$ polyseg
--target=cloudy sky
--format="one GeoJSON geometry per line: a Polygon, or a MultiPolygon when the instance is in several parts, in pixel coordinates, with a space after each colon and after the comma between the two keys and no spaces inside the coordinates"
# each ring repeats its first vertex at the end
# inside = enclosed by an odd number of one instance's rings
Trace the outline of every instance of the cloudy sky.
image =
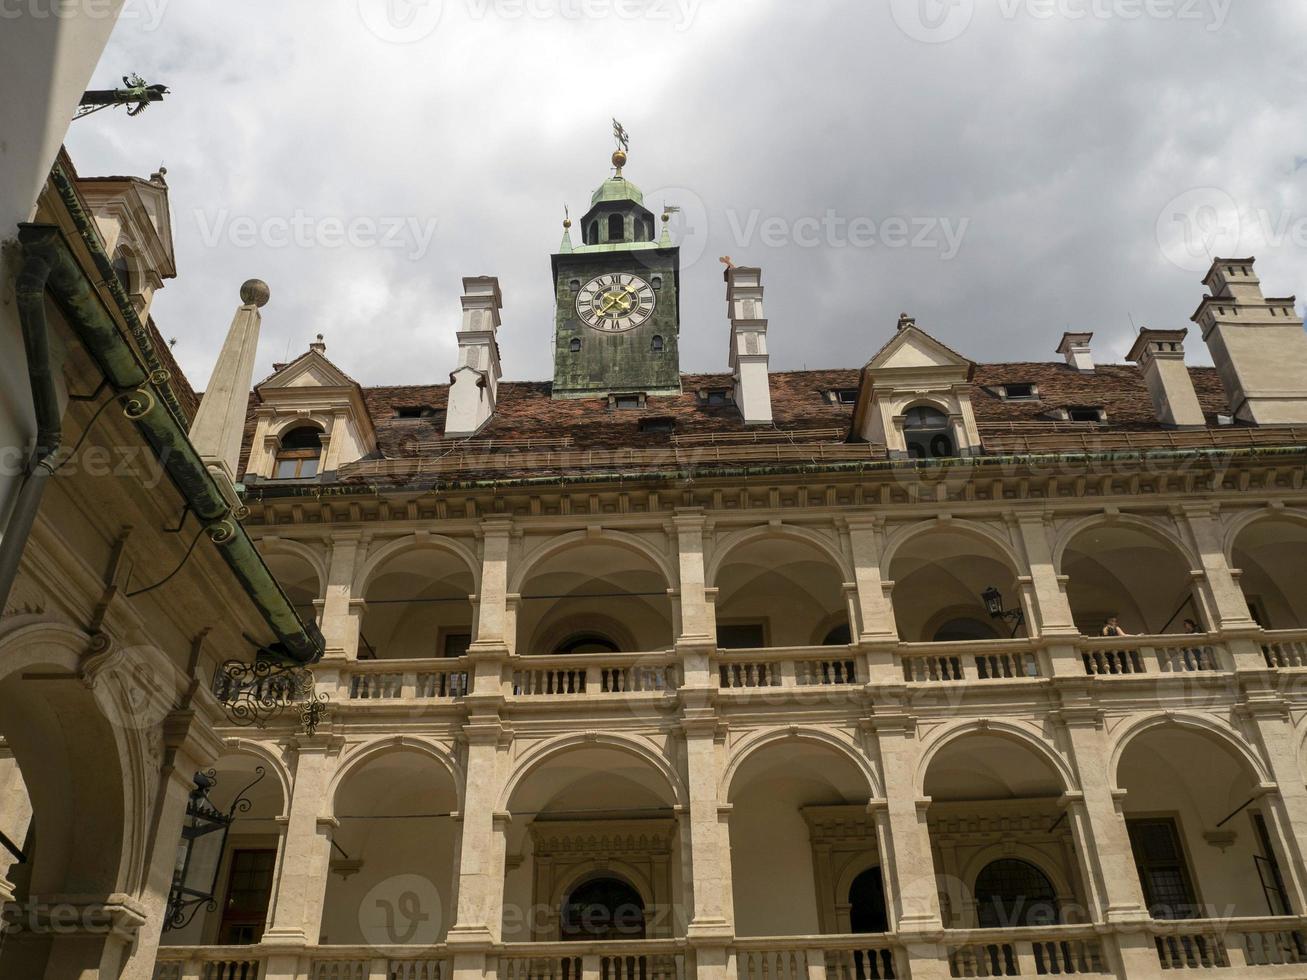
{"type": "MultiPolygon", "coordinates": [[[[106,87],[131,70],[173,89],[167,101],[135,119],[108,110],[73,124],[68,147],[83,174],[169,172],[179,274],[156,299],[155,317],[196,386],[203,387],[246,278],[270,282],[258,374],[324,333],[331,358],[365,384],[443,382],[453,365],[462,276],[498,275],[505,301],[501,347],[509,379],[551,376],[552,287],[549,256],[559,245],[564,204],[577,216],[608,172],[613,115],[633,136],[627,175],[646,191],[649,206],[678,205],[683,254],[682,369],[725,370],[728,337],[719,255],[764,268],[773,369],[859,365],[888,338],[900,311],[976,360],[1050,359],[1063,330],[1093,330],[1099,360],[1121,360],[1136,325],[1183,328],[1199,302],[1208,254],[1255,253],[1270,295],[1307,294],[1307,5],[1300,0],[466,0],[130,0],[93,81],[106,87]]],[[[1190,360],[1207,359],[1200,338],[1190,335],[1190,360]]]]}

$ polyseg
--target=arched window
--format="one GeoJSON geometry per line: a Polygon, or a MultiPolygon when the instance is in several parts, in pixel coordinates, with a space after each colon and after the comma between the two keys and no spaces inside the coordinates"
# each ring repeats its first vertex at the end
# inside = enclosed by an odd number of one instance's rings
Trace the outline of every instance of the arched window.
{"type": "Polygon", "coordinates": [[[853,934],[876,934],[888,932],[888,919],[885,895],[880,867],[872,867],[860,873],[851,884],[848,899],[850,907],[850,929],[853,934]]]}
{"type": "Polygon", "coordinates": [[[620,648],[613,641],[603,634],[590,632],[571,635],[560,644],[556,652],[566,654],[615,653],[620,652],[620,648]]]}
{"type": "Polygon", "coordinates": [[[652,352],[657,353],[662,353],[665,349],[664,338],[660,335],[656,335],[652,337],[651,348],[652,352]]]}
{"type": "Polygon", "coordinates": [[[1056,892],[1046,875],[1031,863],[1015,859],[1001,859],[986,866],[977,877],[974,891],[980,928],[988,929],[1054,925],[1058,923],[1059,915],[1056,892]]]}
{"type": "Polygon", "coordinates": [[[597,245],[599,242],[599,225],[597,219],[590,222],[586,229],[585,236],[585,241],[587,245],[597,245]]]}
{"type": "Polygon", "coordinates": [[[1000,638],[995,629],[987,622],[969,617],[960,617],[946,622],[937,629],[932,642],[958,642],[996,639],[1000,638]]]}
{"type": "Polygon", "coordinates": [[[608,242],[620,242],[625,240],[625,223],[624,216],[620,214],[611,214],[608,219],[608,242]]]}
{"type": "Polygon", "coordinates": [[[274,472],[274,479],[282,480],[311,478],[317,476],[322,451],[321,430],[311,426],[299,426],[288,431],[281,438],[276,457],[274,472]]]}
{"type": "Polygon", "coordinates": [[[848,623],[843,623],[833,628],[827,633],[822,642],[822,645],[829,646],[838,646],[849,645],[851,642],[851,631],[848,623]]]}
{"type": "Polygon", "coordinates": [[[573,353],[579,352],[582,348],[582,342],[580,338],[572,338],[569,343],[569,350],[573,353]]]}
{"type": "Polygon", "coordinates": [[[917,459],[938,459],[956,456],[956,452],[950,432],[950,423],[947,415],[933,407],[923,406],[909,409],[904,416],[903,429],[909,455],[917,459]]]}
{"type": "Polygon", "coordinates": [[[131,272],[128,256],[125,250],[120,248],[114,255],[112,266],[115,277],[124,290],[128,293],[132,293],[131,272]]]}
{"type": "Polygon", "coordinates": [[[560,918],[560,935],[563,940],[636,940],[645,938],[644,902],[639,893],[627,882],[613,877],[590,879],[576,887],[564,901],[560,918]]]}

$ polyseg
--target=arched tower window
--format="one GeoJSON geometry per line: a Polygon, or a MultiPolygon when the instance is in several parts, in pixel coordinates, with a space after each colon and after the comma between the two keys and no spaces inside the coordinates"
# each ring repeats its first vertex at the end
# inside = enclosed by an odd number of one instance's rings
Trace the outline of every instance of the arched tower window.
{"type": "Polygon", "coordinates": [[[597,219],[590,222],[585,231],[585,241],[587,245],[597,245],[599,242],[599,225],[597,219]]]}
{"type": "Polygon", "coordinates": [[[904,415],[903,430],[909,456],[916,459],[938,459],[956,456],[956,451],[950,431],[950,423],[947,415],[935,408],[927,406],[920,406],[908,410],[904,415]]]}
{"type": "Polygon", "coordinates": [[[288,431],[281,438],[276,456],[273,478],[278,480],[299,479],[307,479],[317,476],[322,452],[321,430],[313,426],[299,426],[288,431]]]}
{"type": "Polygon", "coordinates": [[[985,867],[977,877],[974,891],[980,928],[1014,928],[1057,924],[1059,916],[1056,892],[1046,875],[1038,868],[1027,862],[1014,859],[1001,859],[985,867]]]}
{"type": "Polygon", "coordinates": [[[580,352],[582,346],[582,342],[580,338],[572,338],[569,343],[569,348],[570,352],[575,353],[580,352]]]}
{"type": "Polygon", "coordinates": [[[619,214],[611,214],[608,219],[608,243],[621,242],[625,240],[625,220],[623,215],[619,214]]]}
{"type": "Polygon", "coordinates": [[[563,940],[636,940],[645,938],[644,902],[639,893],[628,883],[615,877],[604,877],[587,881],[576,887],[563,903],[560,920],[560,935],[563,940]]]}
{"type": "Polygon", "coordinates": [[[665,347],[664,340],[661,335],[656,335],[652,338],[651,345],[651,350],[655,353],[660,353],[664,351],[665,347]]]}

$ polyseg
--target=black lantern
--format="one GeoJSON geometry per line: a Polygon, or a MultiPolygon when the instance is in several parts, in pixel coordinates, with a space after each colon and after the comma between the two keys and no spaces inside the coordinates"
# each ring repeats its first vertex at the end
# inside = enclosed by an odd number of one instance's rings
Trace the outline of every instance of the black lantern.
{"type": "Polygon", "coordinates": [[[1005,609],[1002,594],[997,588],[991,586],[980,594],[990,618],[1007,620],[1013,622],[1012,636],[1015,637],[1017,632],[1024,624],[1025,620],[1023,610],[1019,608],[1005,609]]]}
{"type": "Polygon", "coordinates": [[[189,795],[163,930],[181,929],[188,925],[202,905],[215,910],[219,870],[229,831],[237,813],[248,812],[253,804],[245,794],[267,775],[263,766],[256,768],[256,778],[243,788],[226,811],[219,810],[209,798],[209,792],[217,783],[216,771],[196,772],[194,779],[195,787],[189,795]]]}

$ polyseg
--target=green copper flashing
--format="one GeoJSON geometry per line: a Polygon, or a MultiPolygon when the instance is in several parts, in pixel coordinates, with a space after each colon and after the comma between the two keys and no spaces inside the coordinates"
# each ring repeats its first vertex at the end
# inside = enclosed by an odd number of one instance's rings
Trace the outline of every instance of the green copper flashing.
{"type": "Polygon", "coordinates": [[[592,197],[592,206],[602,203],[623,202],[631,202],[642,205],[644,200],[643,195],[639,188],[626,178],[614,176],[606,179],[594,193],[592,197]]]}
{"type": "MultiPolygon", "coordinates": [[[[288,658],[298,663],[314,663],[322,657],[325,644],[317,626],[302,621],[249,538],[232,507],[190,443],[182,416],[168,385],[168,371],[141,363],[141,355],[126,339],[57,225],[24,224],[19,227],[19,240],[26,256],[40,261],[48,270],[47,289],[115,392],[124,398],[125,414],[136,424],[142,435],[268,625],[288,658]]],[[[78,198],[64,199],[98,270],[110,270],[102,279],[116,284],[106,254],[78,198]]]]}

